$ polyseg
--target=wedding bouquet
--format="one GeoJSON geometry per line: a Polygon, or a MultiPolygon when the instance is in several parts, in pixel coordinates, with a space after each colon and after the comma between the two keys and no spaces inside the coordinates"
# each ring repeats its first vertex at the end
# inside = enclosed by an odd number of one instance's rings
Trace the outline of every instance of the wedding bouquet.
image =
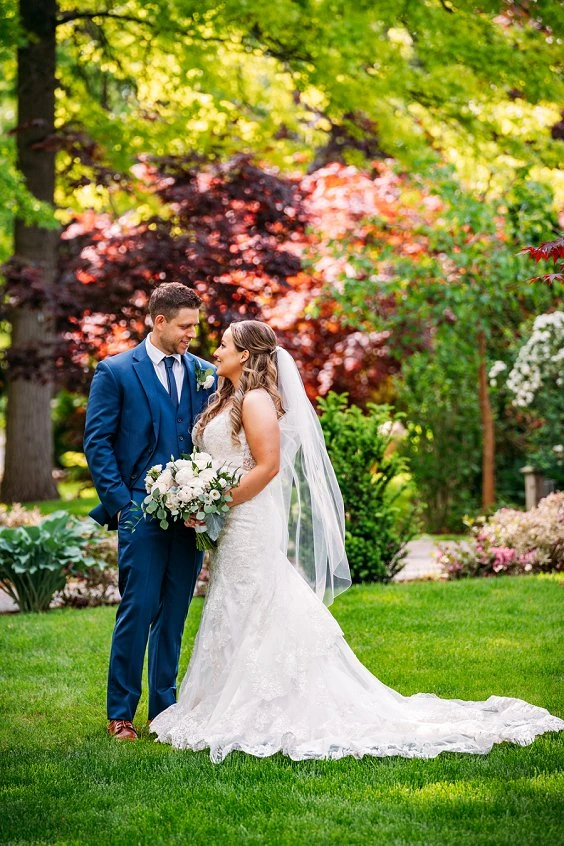
{"type": "Polygon", "coordinates": [[[199,550],[214,549],[229,510],[227,503],[232,500],[229,490],[239,484],[241,471],[231,469],[214,461],[209,454],[195,449],[191,455],[169,461],[164,468],[161,464],[151,467],[145,478],[146,496],[141,505],[142,511],[146,514],[159,520],[162,529],[167,529],[171,522],[187,520],[193,518],[201,522],[195,527],[196,535],[196,545],[199,550]]]}

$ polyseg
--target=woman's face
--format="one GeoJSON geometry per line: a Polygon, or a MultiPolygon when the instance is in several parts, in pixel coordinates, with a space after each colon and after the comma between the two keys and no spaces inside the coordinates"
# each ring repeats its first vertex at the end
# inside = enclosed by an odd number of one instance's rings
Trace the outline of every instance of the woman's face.
{"type": "Polygon", "coordinates": [[[245,350],[241,351],[236,348],[230,329],[227,329],[223,335],[221,342],[214,354],[214,358],[217,365],[217,375],[228,379],[235,384],[239,381],[243,368],[243,363],[248,357],[248,351],[245,350]]]}

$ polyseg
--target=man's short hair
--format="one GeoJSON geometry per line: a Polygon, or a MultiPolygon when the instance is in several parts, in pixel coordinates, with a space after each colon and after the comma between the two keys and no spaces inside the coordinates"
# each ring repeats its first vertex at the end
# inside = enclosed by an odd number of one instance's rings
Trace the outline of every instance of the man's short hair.
{"type": "Polygon", "coordinates": [[[185,308],[198,309],[201,305],[202,301],[199,295],[192,289],[181,283],[173,282],[169,283],[164,283],[155,288],[152,293],[149,302],[149,312],[152,320],[154,321],[157,315],[161,314],[168,320],[173,319],[181,308],[185,308]]]}

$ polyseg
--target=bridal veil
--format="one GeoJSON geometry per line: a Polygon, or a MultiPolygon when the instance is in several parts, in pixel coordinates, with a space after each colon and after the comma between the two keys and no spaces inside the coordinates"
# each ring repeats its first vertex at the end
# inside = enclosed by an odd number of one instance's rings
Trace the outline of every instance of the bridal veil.
{"type": "Polygon", "coordinates": [[[343,500],[327,451],[321,425],[307,395],[299,372],[292,356],[279,345],[276,349],[278,385],[285,413],[280,420],[281,446],[281,465],[275,488],[283,523],[287,528],[282,545],[282,551],[319,597],[329,606],[335,596],[344,591],[352,584],[345,548],[345,518],[343,500]]]}

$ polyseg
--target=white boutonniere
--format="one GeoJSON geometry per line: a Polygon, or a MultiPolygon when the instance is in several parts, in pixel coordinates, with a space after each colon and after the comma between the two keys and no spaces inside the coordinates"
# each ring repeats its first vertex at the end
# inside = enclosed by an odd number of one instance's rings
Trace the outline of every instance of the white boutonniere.
{"type": "Polygon", "coordinates": [[[200,389],[209,390],[214,386],[214,372],[212,367],[205,369],[196,365],[196,369],[195,373],[196,379],[196,388],[198,392],[200,389]]]}

